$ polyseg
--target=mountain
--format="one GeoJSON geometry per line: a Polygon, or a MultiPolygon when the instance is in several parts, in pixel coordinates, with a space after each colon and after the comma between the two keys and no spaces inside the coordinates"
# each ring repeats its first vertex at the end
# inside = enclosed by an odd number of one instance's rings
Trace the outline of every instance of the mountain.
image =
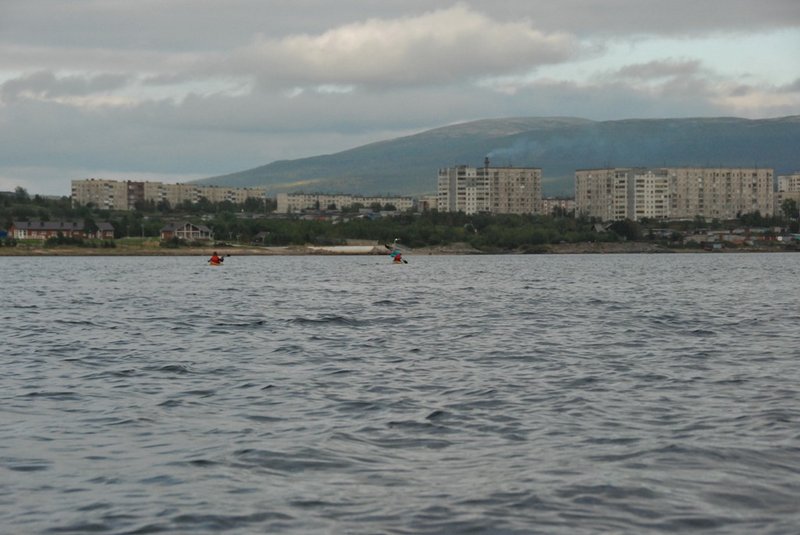
{"type": "Polygon", "coordinates": [[[492,166],[542,167],[544,195],[572,195],[575,169],[606,167],[672,167],[689,166],[774,167],[776,176],[800,170],[800,115],[780,118],[752,120],[739,118],[638,119],[611,121],[594,121],[577,118],[514,118],[482,120],[438,128],[413,135],[370,144],[333,154],[275,162],[249,170],[198,180],[201,184],[243,187],[267,187],[270,192],[293,191],[378,195],[387,194],[417,195],[436,192],[438,169],[458,165],[482,166],[485,157],[489,156],[492,166]]]}

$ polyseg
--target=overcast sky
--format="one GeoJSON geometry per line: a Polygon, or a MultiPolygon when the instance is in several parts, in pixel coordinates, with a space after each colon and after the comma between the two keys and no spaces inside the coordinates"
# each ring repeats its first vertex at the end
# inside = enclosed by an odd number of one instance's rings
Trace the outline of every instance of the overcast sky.
{"type": "Polygon", "coordinates": [[[70,180],[87,178],[136,179],[178,182],[244,170],[278,160],[326,154],[459,122],[513,116],[577,116],[596,120],[704,116],[773,117],[800,114],[800,0],[469,0],[458,2],[425,0],[0,0],[0,191],[23,187],[31,193],[69,195],[70,180]]]}

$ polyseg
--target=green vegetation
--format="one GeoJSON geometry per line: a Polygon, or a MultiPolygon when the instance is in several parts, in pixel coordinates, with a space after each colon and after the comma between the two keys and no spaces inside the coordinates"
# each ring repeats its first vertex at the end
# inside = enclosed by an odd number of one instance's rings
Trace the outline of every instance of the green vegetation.
{"type": "MultiPolygon", "coordinates": [[[[187,203],[173,209],[164,203],[157,205],[145,203],[132,212],[115,212],[87,206],[72,208],[68,198],[48,199],[37,196],[31,197],[19,187],[13,194],[0,195],[0,228],[9,228],[13,220],[54,220],[83,221],[86,229],[97,228],[97,222],[109,221],[115,229],[115,241],[87,240],[59,237],[47,241],[45,247],[68,245],[90,247],[114,247],[118,245],[141,245],[148,239],[157,238],[162,227],[168,222],[185,220],[211,228],[218,242],[275,246],[314,244],[321,245],[343,244],[350,240],[391,241],[396,238],[410,247],[443,246],[455,243],[464,243],[485,252],[518,251],[532,253],[545,252],[550,244],[593,242],[648,241],[682,248],[682,234],[700,229],[725,231],[740,227],[788,227],[797,231],[798,206],[793,200],[785,202],[780,215],[764,218],[758,213],[744,214],[734,221],[707,221],[702,218],[677,222],[648,221],[636,222],[626,220],[604,225],[587,218],[575,218],[562,213],[551,216],[517,215],[466,215],[462,213],[403,213],[392,217],[374,218],[360,216],[352,211],[337,213],[338,217],[302,217],[276,216],[270,212],[275,206],[259,202],[236,205],[229,203],[214,204],[204,200],[195,205],[187,203]]],[[[176,239],[159,244],[166,249],[194,245],[176,239]]],[[[2,245],[15,246],[14,240],[7,238],[2,245]]],[[[687,243],[687,248],[700,246],[687,243]]]]}
{"type": "Polygon", "coordinates": [[[116,243],[112,240],[88,240],[86,239],[60,235],[46,239],[44,243],[44,248],[50,248],[62,246],[73,246],[89,248],[116,248],[116,243]]]}

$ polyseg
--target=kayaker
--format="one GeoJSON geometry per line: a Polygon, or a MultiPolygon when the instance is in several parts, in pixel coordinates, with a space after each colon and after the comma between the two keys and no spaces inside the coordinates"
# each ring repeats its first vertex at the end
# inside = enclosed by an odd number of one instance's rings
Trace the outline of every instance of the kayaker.
{"type": "Polygon", "coordinates": [[[400,263],[404,262],[401,251],[396,245],[397,239],[392,245],[386,244],[385,243],[385,247],[391,252],[387,253],[393,258],[394,263],[400,263]]]}
{"type": "Polygon", "coordinates": [[[224,260],[222,257],[218,256],[216,251],[214,251],[211,257],[208,262],[213,265],[217,265],[221,264],[224,260]]]}

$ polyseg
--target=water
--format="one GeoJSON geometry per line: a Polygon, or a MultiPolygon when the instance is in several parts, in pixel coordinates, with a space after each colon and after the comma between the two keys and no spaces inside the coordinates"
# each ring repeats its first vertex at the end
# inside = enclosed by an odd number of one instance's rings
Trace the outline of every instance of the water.
{"type": "Polygon", "coordinates": [[[393,266],[383,257],[230,257],[222,268],[207,267],[203,258],[0,258],[4,278],[0,333],[4,342],[0,382],[0,525],[6,533],[527,533],[795,533],[800,522],[800,285],[800,257],[793,254],[409,257],[409,265],[393,266]]]}

